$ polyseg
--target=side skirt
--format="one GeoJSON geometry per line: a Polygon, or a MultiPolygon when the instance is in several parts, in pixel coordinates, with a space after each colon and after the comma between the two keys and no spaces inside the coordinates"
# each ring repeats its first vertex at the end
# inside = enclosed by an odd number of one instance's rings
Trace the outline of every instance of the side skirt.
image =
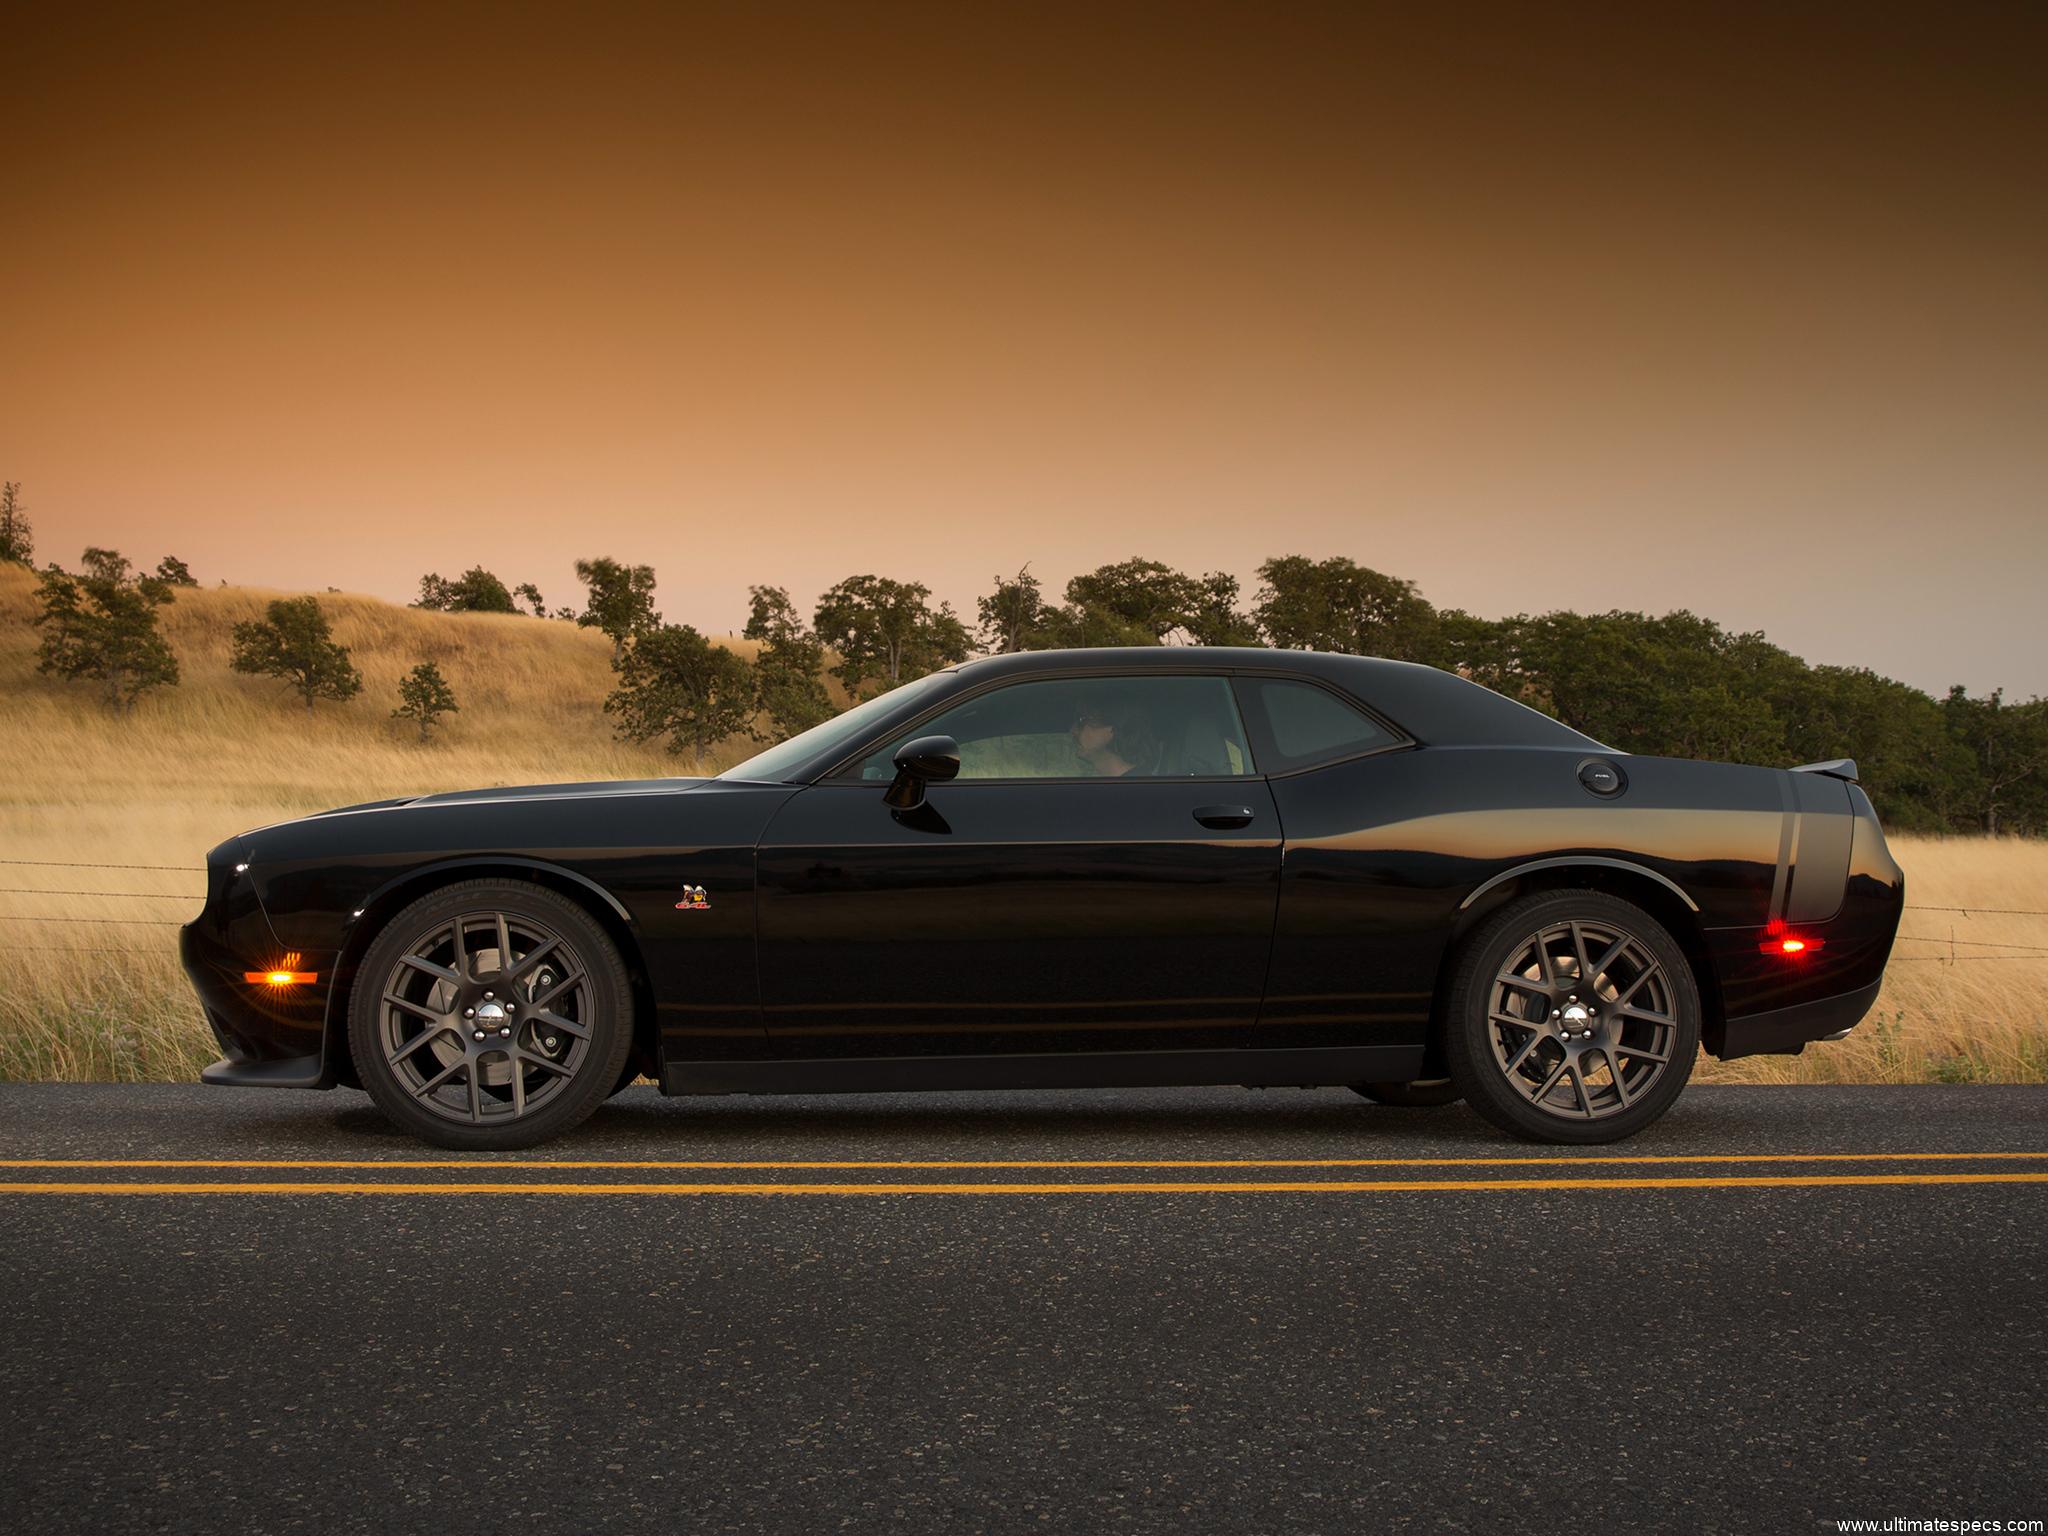
{"type": "Polygon", "coordinates": [[[1329,1086],[1372,1081],[1409,1081],[1424,1075],[1424,1048],[1417,1044],[1304,1049],[1248,1049],[1056,1054],[665,1062],[661,1080],[663,1092],[670,1095],[759,1094],[1220,1085],[1267,1086],[1329,1086]]]}

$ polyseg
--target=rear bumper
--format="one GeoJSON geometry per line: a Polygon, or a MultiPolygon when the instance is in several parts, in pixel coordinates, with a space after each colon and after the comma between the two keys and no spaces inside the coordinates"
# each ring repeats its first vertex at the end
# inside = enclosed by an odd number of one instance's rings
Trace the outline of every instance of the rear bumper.
{"type": "Polygon", "coordinates": [[[1762,1054],[1800,1054],[1808,1042],[1834,1037],[1847,1032],[1868,1013],[1881,988],[1881,979],[1857,990],[1770,1011],[1726,1019],[1719,1057],[1724,1060],[1762,1054]]]}

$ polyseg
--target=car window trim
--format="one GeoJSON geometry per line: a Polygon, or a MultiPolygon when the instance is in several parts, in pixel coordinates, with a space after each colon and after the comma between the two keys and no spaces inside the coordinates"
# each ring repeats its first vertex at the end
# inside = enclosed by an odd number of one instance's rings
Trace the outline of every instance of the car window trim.
{"type": "Polygon", "coordinates": [[[1241,726],[1253,769],[1249,773],[1217,776],[1079,776],[1059,778],[1025,777],[954,779],[947,784],[1002,784],[1197,783],[1240,783],[1269,776],[1258,765],[1258,755],[1251,728],[1233,680],[1239,668],[1194,669],[1169,667],[1124,668],[1112,670],[1081,668],[1051,670],[1022,677],[998,677],[977,688],[958,692],[861,746],[810,781],[815,784],[838,783],[879,784],[884,781],[864,779],[849,772],[899,735],[907,735],[940,715],[1004,687],[1078,679],[1112,679],[1146,677],[1212,678],[1224,681],[1241,726]]]}

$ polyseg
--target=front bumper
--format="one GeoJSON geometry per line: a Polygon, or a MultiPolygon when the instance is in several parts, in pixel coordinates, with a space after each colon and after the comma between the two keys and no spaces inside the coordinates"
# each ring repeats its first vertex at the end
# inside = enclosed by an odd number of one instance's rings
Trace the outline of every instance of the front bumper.
{"type": "Polygon", "coordinates": [[[324,1089],[338,1085],[321,1054],[270,1061],[235,1060],[225,1056],[201,1070],[201,1083],[217,1086],[324,1089]]]}
{"type": "Polygon", "coordinates": [[[326,1050],[326,1014],[335,954],[294,954],[288,969],[314,971],[319,981],[278,989],[245,980],[246,972],[281,967],[286,958],[248,881],[239,877],[218,851],[209,862],[209,897],[200,916],[179,930],[180,960],[222,1054],[221,1059],[201,1071],[201,1081],[218,1085],[320,1088],[336,1085],[326,1050]]]}

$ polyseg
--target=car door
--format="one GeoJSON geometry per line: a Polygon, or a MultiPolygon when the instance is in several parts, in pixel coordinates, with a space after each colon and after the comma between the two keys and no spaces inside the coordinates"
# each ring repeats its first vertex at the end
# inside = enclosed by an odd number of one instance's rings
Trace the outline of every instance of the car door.
{"type": "Polygon", "coordinates": [[[1272,794],[1256,771],[1227,679],[1217,675],[1033,677],[993,686],[903,730],[845,773],[793,795],[763,834],[757,865],[759,957],[766,1027],[777,1054],[793,1058],[1145,1051],[1243,1045],[1257,1019],[1276,908],[1281,840],[1272,794]],[[961,750],[961,776],[929,787],[921,808],[895,812],[883,799],[902,742],[932,733],[954,736],[961,750]]]}

